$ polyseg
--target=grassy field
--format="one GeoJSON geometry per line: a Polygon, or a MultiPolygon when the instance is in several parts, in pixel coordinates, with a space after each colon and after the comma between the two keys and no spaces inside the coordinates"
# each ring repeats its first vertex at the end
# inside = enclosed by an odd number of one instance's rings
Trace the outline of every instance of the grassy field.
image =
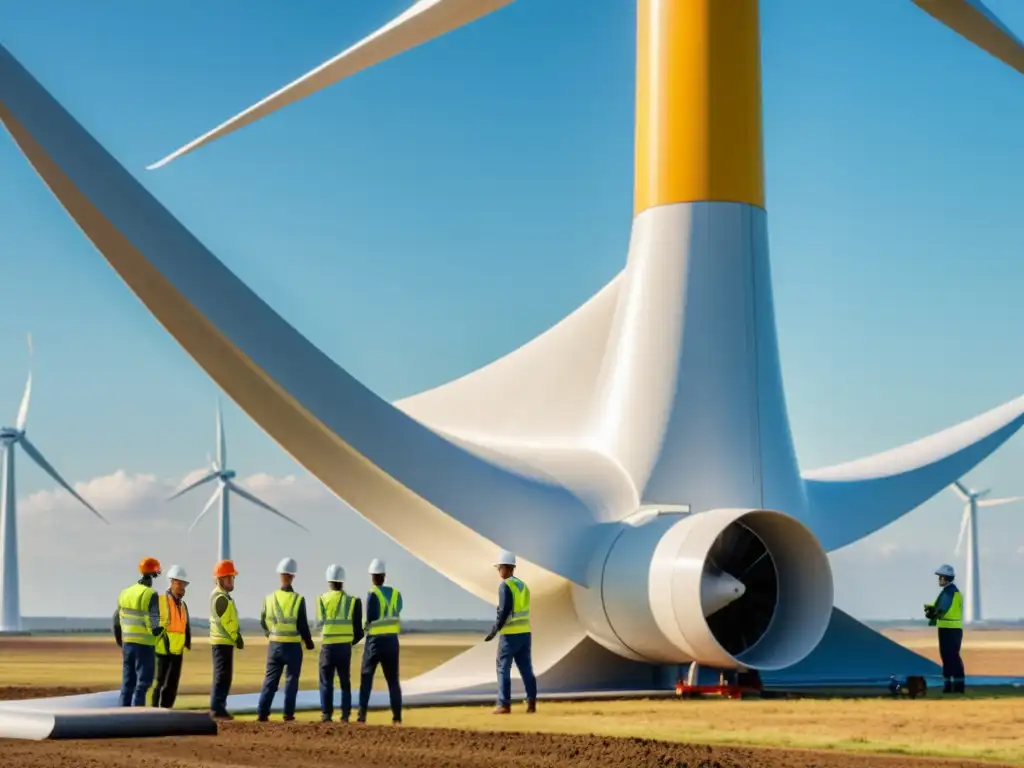
{"type": "MultiPolygon", "coordinates": [[[[51,636],[24,638],[0,638],[0,687],[62,687],[113,690],[121,684],[121,651],[110,637],[82,636],[51,636]]],[[[405,680],[435,667],[464,650],[479,639],[476,635],[403,636],[402,675],[405,680]]],[[[207,705],[212,675],[212,656],[206,640],[196,640],[185,658],[179,693],[179,706],[200,707],[207,705]]],[[[261,638],[247,640],[244,650],[236,652],[232,693],[258,692],[263,681],[267,642],[261,638]]],[[[317,650],[305,654],[300,684],[303,689],[317,687],[317,650]]],[[[362,643],[353,653],[353,671],[357,676],[362,657],[362,643]]],[[[387,687],[379,672],[375,684],[379,687],[387,687]]]]}
{"type": "MultiPolygon", "coordinates": [[[[933,695],[923,700],[855,699],[649,701],[543,704],[539,716],[494,718],[485,707],[446,708],[409,710],[405,719],[408,726],[437,726],[476,729],[533,730],[640,737],[689,742],[979,758],[1024,765],[1024,697],[996,691],[959,700],[943,700],[933,695]]],[[[62,686],[102,689],[115,688],[120,676],[120,652],[109,638],[0,638],[0,686],[62,686]]],[[[971,630],[966,640],[964,654],[969,672],[979,674],[1024,675],[1024,632],[971,630]]],[[[410,636],[403,638],[403,678],[408,679],[456,655],[479,639],[476,635],[410,636]]],[[[210,676],[209,649],[199,643],[186,660],[181,706],[205,706],[210,676]]],[[[235,692],[257,691],[262,680],[265,646],[254,639],[237,658],[235,692]]],[[[885,633],[917,651],[935,658],[933,633],[924,630],[896,631],[885,633]]],[[[303,688],[316,688],[315,654],[307,654],[302,677],[303,688]]],[[[388,721],[388,713],[371,713],[371,721],[388,721]]]]}

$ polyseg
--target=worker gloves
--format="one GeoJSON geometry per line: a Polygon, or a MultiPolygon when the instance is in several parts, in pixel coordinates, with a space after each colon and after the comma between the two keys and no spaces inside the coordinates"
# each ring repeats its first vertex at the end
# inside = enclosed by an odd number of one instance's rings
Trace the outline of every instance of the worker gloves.
{"type": "Polygon", "coordinates": [[[239,635],[235,643],[235,647],[241,651],[244,647],[244,642],[241,636],[239,635]]]}
{"type": "Polygon", "coordinates": [[[312,640],[308,640],[305,644],[306,649],[310,651],[314,650],[314,643],[312,640]]]}
{"type": "Polygon", "coordinates": [[[492,631],[485,637],[484,641],[486,642],[490,642],[495,637],[496,633],[492,631]]]}

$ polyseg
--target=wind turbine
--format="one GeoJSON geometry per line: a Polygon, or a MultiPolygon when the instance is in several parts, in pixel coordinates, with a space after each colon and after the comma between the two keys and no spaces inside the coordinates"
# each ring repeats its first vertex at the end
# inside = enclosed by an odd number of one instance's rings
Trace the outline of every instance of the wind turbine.
{"type": "Polygon", "coordinates": [[[308,532],[307,528],[234,483],[236,472],[227,468],[226,443],[221,409],[218,402],[217,411],[217,456],[211,462],[211,469],[207,474],[173,494],[168,501],[178,498],[196,488],[214,480],[218,480],[218,487],[189,529],[190,533],[219,499],[219,519],[218,560],[231,559],[230,534],[230,507],[229,496],[232,492],[252,503],[308,532]]]}
{"type": "Polygon", "coordinates": [[[974,491],[965,486],[959,481],[955,481],[950,487],[965,504],[955,551],[955,555],[959,556],[965,533],[967,537],[967,550],[964,586],[964,623],[968,624],[983,621],[981,607],[980,572],[978,546],[977,509],[994,507],[1024,500],[1024,496],[990,499],[986,498],[991,490],[974,491]]]}
{"type": "MultiPolygon", "coordinates": [[[[19,444],[28,457],[63,488],[106,524],[110,523],[71,487],[27,437],[26,429],[32,384],[31,366],[14,427],[3,427],[0,431],[0,449],[3,455],[3,461],[0,500],[0,582],[0,633],[17,633],[22,631],[20,599],[15,474],[15,447],[19,444]]],[[[28,343],[30,362],[32,354],[32,342],[29,334],[28,343]]]]}

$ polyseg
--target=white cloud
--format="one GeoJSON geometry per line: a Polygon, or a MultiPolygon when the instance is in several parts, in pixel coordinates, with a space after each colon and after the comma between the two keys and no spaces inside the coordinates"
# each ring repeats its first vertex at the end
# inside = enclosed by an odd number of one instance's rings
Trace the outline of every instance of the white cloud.
{"type": "Polygon", "coordinates": [[[894,541],[883,541],[878,543],[877,548],[878,554],[887,559],[900,552],[903,548],[901,545],[894,541]]]}
{"type": "MultiPolygon", "coordinates": [[[[206,578],[216,559],[217,527],[215,512],[211,511],[191,533],[187,530],[217,486],[211,482],[170,503],[167,497],[209,471],[199,468],[180,480],[146,473],[132,475],[122,469],[72,486],[112,523],[104,526],[63,489],[39,491],[19,500],[19,536],[22,614],[40,616],[102,616],[112,611],[117,592],[137,577],[134,566],[142,556],[157,556],[166,567],[173,563],[183,565],[191,575],[190,602],[197,616],[207,615],[204,604],[209,582],[206,578]]],[[[491,610],[413,557],[344,504],[310,475],[275,476],[260,473],[235,480],[239,485],[310,529],[312,536],[236,496],[231,499],[232,555],[241,574],[236,595],[245,616],[257,615],[262,596],[275,587],[274,565],[284,556],[296,557],[300,564],[299,591],[313,596],[322,589],[323,572],[331,562],[346,566],[357,589],[364,585],[363,567],[374,555],[387,559],[406,600],[410,618],[487,617],[491,610]]]]}

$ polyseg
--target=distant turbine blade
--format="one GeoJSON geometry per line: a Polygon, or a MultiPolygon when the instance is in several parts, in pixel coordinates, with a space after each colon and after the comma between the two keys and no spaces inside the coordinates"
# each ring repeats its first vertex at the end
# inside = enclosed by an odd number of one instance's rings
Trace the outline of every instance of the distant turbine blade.
{"type": "Polygon", "coordinates": [[[330,86],[345,78],[474,21],[509,4],[513,0],[420,0],[390,22],[333,58],[202,136],[148,167],[151,171],[199,147],[249,124],[281,108],[330,86]]]}
{"type": "Polygon", "coordinates": [[[25,429],[30,402],[32,382],[31,363],[33,353],[32,338],[30,332],[27,337],[27,341],[29,356],[29,362],[30,370],[28,376],[26,385],[20,405],[16,421],[16,429],[22,431],[25,429]]]}
{"type": "Polygon", "coordinates": [[[962,543],[969,521],[970,510],[970,506],[969,504],[965,506],[961,521],[958,538],[954,552],[956,556],[959,556],[962,543]]]}
{"type": "Polygon", "coordinates": [[[966,487],[958,480],[951,485],[951,487],[960,499],[964,501],[969,501],[971,493],[969,489],[966,487]]]}
{"type": "Polygon", "coordinates": [[[1017,496],[1015,497],[993,499],[988,499],[978,502],[978,507],[984,507],[986,508],[1000,506],[1011,503],[1020,501],[1024,501],[1024,496],[1017,496]]]}
{"type": "Polygon", "coordinates": [[[217,478],[220,474],[216,471],[212,471],[168,497],[168,501],[172,500],[181,496],[193,489],[198,487],[217,478]]]}
{"type": "Polygon", "coordinates": [[[252,503],[280,517],[298,527],[308,532],[310,531],[301,524],[282,513],[232,482],[228,481],[226,485],[233,492],[252,503]]]}
{"type": "Polygon", "coordinates": [[[109,522],[90,504],[72,488],[29,440],[23,435],[19,443],[27,455],[56,482],[101,520],[109,525],[109,522]]]}
{"type": "Polygon", "coordinates": [[[217,465],[220,470],[226,468],[226,441],[220,402],[218,399],[217,408],[217,465]]]}
{"type": "Polygon", "coordinates": [[[212,496],[210,498],[201,512],[193,522],[188,531],[191,532],[212,507],[224,491],[224,486],[219,486],[212,496]]]}
{"type": "Polygon", "coordinates": [[[981,0],[911,0],[920,8],[949,28],[994,57],[1024,75],[1024,42],[1005,25],[984,4],[981,0]]]}

